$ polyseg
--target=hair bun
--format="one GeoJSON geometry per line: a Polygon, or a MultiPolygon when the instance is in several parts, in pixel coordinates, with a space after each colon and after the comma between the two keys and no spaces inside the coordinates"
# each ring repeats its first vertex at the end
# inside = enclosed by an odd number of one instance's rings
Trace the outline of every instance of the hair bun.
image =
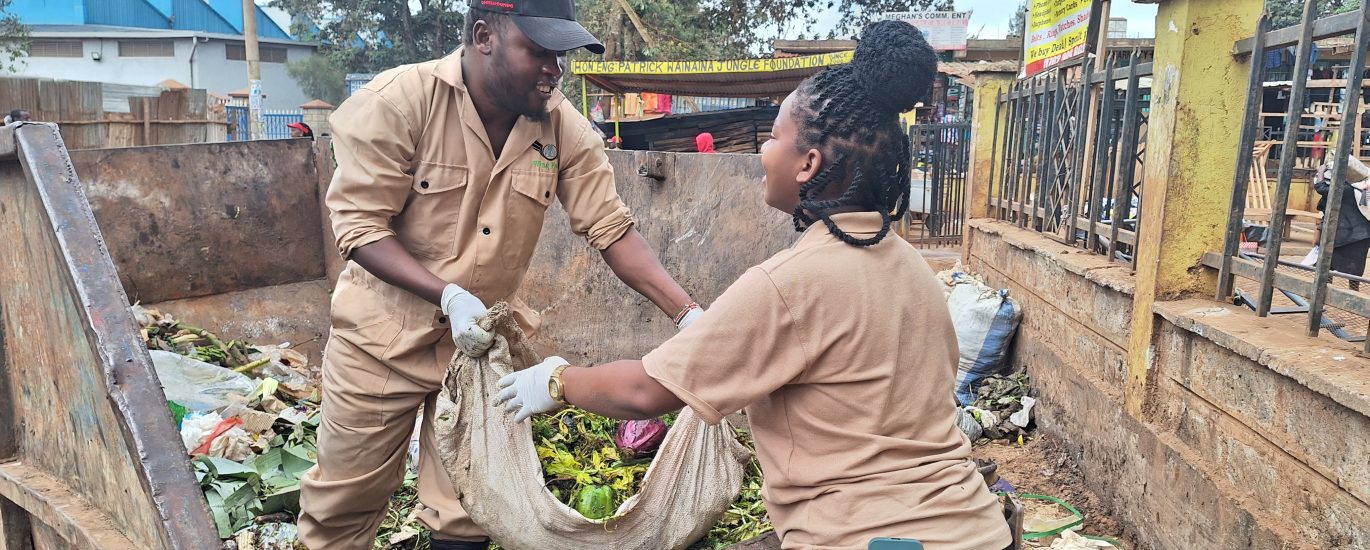
{"type": "Polygon", "coordinates": [[[908,111],[927,96],[937,71],[938,57],[921,32],[911,24],[898,21],[880,21],[867,26],[862,33],[851,64],[853,72],[872,103],[885,110],[900,113],[908,111]]]}

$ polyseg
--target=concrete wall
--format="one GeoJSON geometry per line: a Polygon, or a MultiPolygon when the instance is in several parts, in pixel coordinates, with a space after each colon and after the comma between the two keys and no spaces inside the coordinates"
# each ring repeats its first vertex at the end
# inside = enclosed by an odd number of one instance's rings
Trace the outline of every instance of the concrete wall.
{"type": "MultiPolygon", "coordinates": [[[[201,44],[196,55],[195,86],[226,95],[230,92],[247,88],[247,72],[246,61],[226,61],[225,46],[230,43],[237,44],[242,42],[213,39],[201,44]]],[[[285,63],[262,62],[260,66],[265,97],[263,104],[265,109],[296,109],[301,105],[315,98],[309,97],[289,75],[285,63]]],[[[287,46],[287,61],[293,62],[312,56],[315,48],[302,46],[287,46]]],[[[281,45],[264,43],[264,46],[277,47],[281,45]]]]}
{"type": "Polygon", "coordinates": [[[968,267],[994,286],[1007,287],[1024,308],[1023,323],[1014,345],[1014,363],[1030,371],[1039,397],[1039,426],[1059,437],[1077,455],[1087,484],[1106,498],[1143,548],[1183,549],[1370,548],[1370,376],[1370,361],[1356,356],[1356,346],[1329,338],[1308,339],[1299,332],[1297,320],[1260,319],[1243,310],[1202,299],[1157,303],[1158,326],[1151,356],[1147,405],[1140,420],[1126,413],[1122,399],[1134,284],[1128,269],[1002,222],[972,220],[966,235],[968,267]]]}
{"type": "MultiPolygon", "coordinates": [[[[242,42],[213,39],[193,47],[191,37],[170,38],[175,43],[175,57],[119,57],[118,38],[86,38],[82,40],[84,55],[78,58],[44,57],[26,57],[17,72],[18,76],[148,86],[170,79],[194,88],[200,88],[223,95],[248,87],[245,61],[230,61],[225,59],[225,44],[242,42]],[[92,53],[100,55],[100,61],[92,59],[92,53]]],[[[311,99],[288,74],[284,63],[261,63],[265,109],[294,109],[311,99]]],[[[313,55],[313,46],[286,46],[288,60],[294,61],[313,55]]],[[[284,45],[264,42],[264,46],[279,47],[284,45]]]]}

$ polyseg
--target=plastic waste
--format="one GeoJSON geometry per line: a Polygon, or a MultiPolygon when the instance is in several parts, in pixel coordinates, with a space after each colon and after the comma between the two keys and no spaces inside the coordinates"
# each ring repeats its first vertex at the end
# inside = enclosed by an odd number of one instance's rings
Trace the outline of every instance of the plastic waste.
{"type": "Polygon", "coordinates": [[[180,435],[183,443],[187,451],[200,447],[210,436],[223,419],[217,412],[200,413],[190,412],[183,418],[180,435]]]}
{"type": "Polygon", "coordinates": [[[204,412],[219,409],[234,403],[243,402],[257,388],[257,383],[246,376],[218,366],[171,352],[159,350],[148,350],[167,399],[180,405],[193,412],[204,412]]]}
{"type": "Polygon", "coordinates": [[[1020,428],[1027,428],[1031,421],[1031,411],[1036,402],[1034,398],[1029,396],[1023,396],[1021,399],[1022,409],[1014,413],[1009,416],[1009,422],[1020,428]]]}
{"type": "Polygon", "coordinates": [[[1118,548],[1108,541],[1089,538],[1080,534],[1076,530],[1072,529],[1061,532],[1059,536],[1052,544],[1048,550],[1091,550],[1099,548],[1118,548]]]}
{"type": "Polygon", "coordinates": [[[251,434],[239,427],[234,426],[217,437],[210,443],[207,455],[224,458],[240,462],[254,455],[251,434]]]}
{"type": "Polygon", "coordinates": [[[974,416],[963,408],[957,408],[955,413],[957,426],[968,438],[972,442],[976,441],[982,437],[983,433],[983,428],[974,416]]]}
{"type": "Polygon", "coordinates": [[[999,425],[1001,421],[1000,417],[995,413],[989,410],[967,405],[964,409],[974,417],[979,423],[983,429],[991,429],[999,425]]]}

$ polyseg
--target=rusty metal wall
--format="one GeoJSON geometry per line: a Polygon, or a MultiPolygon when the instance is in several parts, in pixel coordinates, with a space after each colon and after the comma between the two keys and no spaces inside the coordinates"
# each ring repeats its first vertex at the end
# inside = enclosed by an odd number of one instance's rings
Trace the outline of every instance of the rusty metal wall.
{"type": "MultiPolygon", "coordinates": [[[[0,547],[33,546],[39,548],[210,548],[218,543],[207,505],[189,468],[161,390],[118,281],[114,265],[54,124],[25,124],[12,131],[17,147],[0,146],[0,235],[0,332],[0,521],[5,531],[0,547]]],[[[2,128],[0,142],[9,141],[12,128],[2,128]]]]}
{"type": "MultiPolygon", "coordinates": [[[[789,246],[798,238],[789,215],[771,208],[763,203],[759,155],[713,155],[612,151],[609,156],[616,172],[619,193],[632,209],[640,231],[661,259],[665,267],[699,303],[707,306],[747,269],[789,246]],[[642,166],[665,177],[662,181],[637,175],[642,166]]],[[[549,211],[534,260],[521,291],[522,298],[542,314],[542,326],[534,341],[543,353],[556,353],[575,363],[638,358],[677,332],[667,315],[618,280],[596,252],[569,231],[564,211],[558,206],[549,211]]]]}
{"type": "Polygon", "coordinates": [[[304,139],[74,151],[70,154],[117,267],[123,286],[132,300],[153,303],[319,279],[324,276],[319,215],[318,177],[312,144],[304,139]]]}

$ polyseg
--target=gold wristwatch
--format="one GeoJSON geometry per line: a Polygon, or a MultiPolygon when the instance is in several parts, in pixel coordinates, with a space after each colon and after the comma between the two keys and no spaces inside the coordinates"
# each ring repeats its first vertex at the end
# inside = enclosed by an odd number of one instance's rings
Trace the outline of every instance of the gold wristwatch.
{"type": "Polygon", "coordinates": [[[552,399],[564,407],[569,405],[565,398],[564,388],[561,377],[563,371],[571,366],[568,364],[559,366],[553,370],[548,382],[549,393],[552,399]]]}

